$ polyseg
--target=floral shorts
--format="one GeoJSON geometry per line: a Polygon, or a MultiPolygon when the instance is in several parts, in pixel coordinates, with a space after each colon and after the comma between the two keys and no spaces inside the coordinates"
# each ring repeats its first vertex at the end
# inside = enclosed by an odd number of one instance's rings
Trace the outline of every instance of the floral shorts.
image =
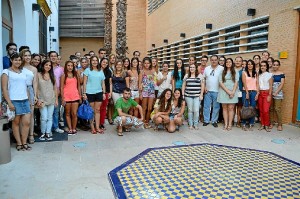
{"type": "Polygon", "coordinates": [[[115,124],[118,126],[135,126],[133,127],[138,128],[143,127],[143,122],[139,120],[137,120],[139,119],[135,117],[134,116],[132,120],[131,117],[126,117],[125,124],[123,124],[122,119],[122,117],[121,116],[117,116],[114,120],[115,124]]]}

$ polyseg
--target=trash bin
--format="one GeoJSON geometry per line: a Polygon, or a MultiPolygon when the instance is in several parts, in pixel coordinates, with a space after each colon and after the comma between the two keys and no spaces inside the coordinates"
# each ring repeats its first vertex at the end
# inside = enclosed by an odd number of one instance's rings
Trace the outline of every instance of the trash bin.
{"type": "Polygon", "coordinates": [[[10,136],[9,129],[3,129],[3,125],[7,123],[7,122],[6,118],[2,118],[4,119],[0,119],[0,164],[5,164],[10,162],[11,160],[11,153],[10,140],[10,136]]]}

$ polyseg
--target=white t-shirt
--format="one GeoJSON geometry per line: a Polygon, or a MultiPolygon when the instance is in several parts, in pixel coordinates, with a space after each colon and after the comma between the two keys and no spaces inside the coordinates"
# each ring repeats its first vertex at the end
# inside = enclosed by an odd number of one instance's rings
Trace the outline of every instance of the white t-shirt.
{"type": "Polygon", "coordinates": [[[218,65],[214,70],[211,66],[212,65],[205,67],[204,73],[206,85],[206,87],[208,91],[217,92],[219,91],[219,77],[224,69],[223,66],[218,65]]]}
{"type": "Polygon", "coordinates": [[[13,71],[8,69],[4,69],[2,73],[2,74],[6,74],[8,77],[8,91],[10,100],[23,100],[28,99],[27,90],[27,81],[26,72],[24,72],[24,68],[22,71],[21,69],[21,73],[17,73],[13,71]]]}
{"type": "Polygon", "coordinates": [[[22,71],[22,72],[26,74],[26,80],[27,78],[26,82],[28,86],[32,86],[33,85],[34,73],[28,69],[27,68],[23,68],[22,71]]]}
{"type": "MultiPolygon", "coordinates": [[[[158,92],[161,93],[166,89],[168,88],[172,89],[172,72],[168,72],[167,77],[167,79],[162,82],[158,87],[158,92]]],[[[157,78],[159,80],[163,79],[164,77],[162,73],[163,72],[159,72],[157,78]]]]}
{"type": "Polygon", "coordinates": [[[269,90],[270,88],[269,84],[269,80],[272,78],[273,74],[268,72],[265,72],[259,75],[259,89],[262,90],[269,90]]]}

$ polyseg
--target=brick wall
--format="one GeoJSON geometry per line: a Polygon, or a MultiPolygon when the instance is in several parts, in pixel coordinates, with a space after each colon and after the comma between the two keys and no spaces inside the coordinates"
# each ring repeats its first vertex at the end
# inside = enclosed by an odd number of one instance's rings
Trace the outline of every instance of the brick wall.
{"type": "MultiPolygon", "coordinates": [[[[163,40],[168,38],[169,44],[180,40],[180,33],[186,33],[186,38],[192,37],[198,35],[209,32],[205,27],[205,23],[213,23],[213,30],[222,28],[259,17],[265,16],[269,16],[269,21],[268,50],[273,58],[278,59],[278,52],[283,51],[288,51],[289,55],[287,59],[280,59],[282,64],[281,68],[286,74],[286,82],[284,88],[285,95],[284,104],[283,113],[284,123],[292,122],[292,116],[295,80],[295,75],[297,52],[297,45],[299,17],[299,12],[293,8],[300,6],[299,0],[274,1],[272,0],[250,0],[246,1],[242,0],[223,1],[219,0],[204,1],[194,0],[184,0],[176,1],[168,1],[151,14],[146,16],[146,47],[148,51],[154,43],[156,47],[163,46],[163,40]],[[256,9],[256,15],[252,17],[247,15],[247,8],[252,8],[256,9]]],[[[261,54],[261,52],[256,53],[251,53],[241,54],[242,57],[247,59],[252,57],[255,54],[261,54]]],[[[236,55],[230,56],[234,58],[236,55]]]]}
{"type": "Polygon", "coordinates": [[[102,38],[66,38],[62,37],[64,38],[60,38],[60,44],[61,50],[60,48],[60,53],[62,56],[63,63],[68,59],[70,55],[74,55],[76,51],[77,52],[80,52],[82,56],[92,50],[93,51],[95,51],[96,55],[98,55],[98,51],[100,47],[103,47],[104,43],[104,39],[102,38]],[[85,48],[85,51],[83,51],[83,48],[85,48]]]}

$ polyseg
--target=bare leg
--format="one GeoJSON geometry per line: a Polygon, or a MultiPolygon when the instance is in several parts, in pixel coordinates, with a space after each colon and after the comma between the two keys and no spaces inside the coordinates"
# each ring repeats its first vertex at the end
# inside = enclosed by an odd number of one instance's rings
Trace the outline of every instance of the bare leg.
{"type": "Polygon", "coordinates": [[[154,98],[148,98],[147,110],[146,121],[148,124],[150,117],[150,115],[153,109],[153,106],[154,98]]]}
{"type": "Polygon", "coordinates": [[[144,116],[143,114],[144,117],[143,117],[145,121],[145,123],[148,123],[149,122],[149,118],[148,117],[148,121],[146,117],[147,113],[147,109],[148,99],[150,98],[143,98],[142,102],[142,106],[143,112],[144,116]]]}
{"type": "Polygon", "coordinates": [[[167,129],[169,133],[171,133],[175,132],[176,128],[175,120],[170,120],[169,124],[167,125],[167,129]]]}
{"type": "MultiPolygon", "coordinates": [[[[134,108],[134,116],[138,118],[139,114],[139,112],[137,108],[134,108]]],[[[134,100],[139,104],[140,100],[139,98],[135,98],[134,100]]]]}
{"type": "Polygon", "coordinates": [[[66,103],[65,107],[65,111],[66,119],[69,130],[70,132],[72,130],[71,119],[71,103],[66,103]]]}
{"type": "Polygon", "coordinates": [[[29,133],[29,143],[32,144],[34,143],[34,106],[30,106],[31,110],[30,126],[29,133]]]}
{"type": "Polygon", "coordinates": [[[71,103],[71,118],[72,118],[71,120],[73,132],[76,131],[77,121],[78,120],[77,116],[77,112],[79,103],[77,102],[73,102],[75,103],[71,103]]]}
{"type": "Polygon", "coordinates": [[[100,109],[102,102],[95,102],[94,112],[95,116],[94,118],[95,118],[96,131],[100,131],[99,126],[100,126],[99,122],[100,124],[100,109]]]}
{"type": "Polygon", "coordinates": [[[223,112],[224,125],[224,129],[225,131],[228,127],[228,123],[229,125],[228,120],[228,104],[222,104],[223,112]]]}
{"type": "Polygon", "coordinates": [[[13,134],[15,138],[17,143],[15,144],[19,145],[22,145],[21,137],[20,132],[20,119],[21,121],[20,117],[22,116],[16,115],[13,121],[12,122],[12,126],[13,134]]]}
{"type": "MultiPolygon", "coordinates": [[[[94,132],[95,130],[94,122],[96,113],[95,110],[95,102],[91,102],[90,105],[94,111],[94,118],[91,120],[90,121],[91,131],[94,132]]],[[[98,119],[99,121],[99,118],[98,119]]]]}
{"type": "Polygon", "coordinates": [[[235,104],[228,104],[228,118],[229,116],[228,121],[228,130],[231,130],[232,124],[234,117],[235,104]]]}
{"type": "Polygon", "coordinates": [[[21,141],[23,145],[26,144],[27,144],[27,139],[28,137],[30,124],[31,114],[24,114],[26,115],[22,115],[20,118],[20,122],[22,123],[21,136],[21,141]]]}

